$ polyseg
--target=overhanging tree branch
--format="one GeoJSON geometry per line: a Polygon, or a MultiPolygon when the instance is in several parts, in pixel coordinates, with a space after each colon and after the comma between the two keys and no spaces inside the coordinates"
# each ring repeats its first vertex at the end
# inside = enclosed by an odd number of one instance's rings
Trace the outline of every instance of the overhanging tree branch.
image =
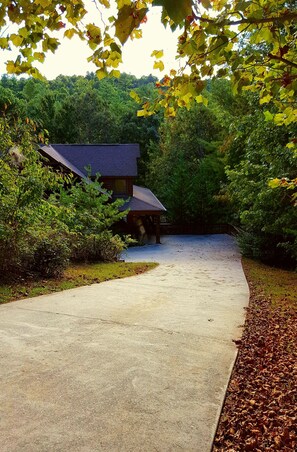
{"type": "Polygon", "coordinates": [[[293,66],[291,67],[297,68],[297,64],[283,57],[271,54],[270,52],[268,55],[268,57],[271,59],[277,60],[283,62],[288,65],[293,66]]]}
{"type": "Polygon", "coordinates": [[[253,24],[276,23],[282,23],[289,22],[296,19],[297,21],[297,12],[287,12],[282,15],[272,17],[264,18],[244,18],[237,20],[230,20],[226,19],[222,20],[214,19],[209,18],[200,16],[194,16],[195,20],[206,23],[213,24],[219,26],[234,26],[244,24],[253,24]]]}

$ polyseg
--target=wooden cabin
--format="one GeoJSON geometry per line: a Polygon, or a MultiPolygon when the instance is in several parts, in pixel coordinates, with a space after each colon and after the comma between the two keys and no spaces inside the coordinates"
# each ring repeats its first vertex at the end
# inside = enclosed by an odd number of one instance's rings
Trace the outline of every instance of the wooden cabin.
{"type": "Polygon", "coordinates": [[[66,171],[72,172],[76,177],[83,178],[89,175],[92,179],[99,173],[104,188],[113,192],[112,198],[122,198],[126,200],[123,210],[129,210],[126,220],[127,224],[127,230],[137,230],[139,239],[144,241],[148,227],[146,225],[153,225],[156,238],[156,243],[160,243],[160,216],[166,212],[165,208],[153,193],[149,189],[135,185],[134,182],[138,174],[137,167],[137,161],[140,156],[139,144],[52,144],[41,146],[39,150],[41,154],[49,160],[51,165],[61,167],[66,171]],[[90,174],[88,174],[88,168],[90,168],[90,174]]]}

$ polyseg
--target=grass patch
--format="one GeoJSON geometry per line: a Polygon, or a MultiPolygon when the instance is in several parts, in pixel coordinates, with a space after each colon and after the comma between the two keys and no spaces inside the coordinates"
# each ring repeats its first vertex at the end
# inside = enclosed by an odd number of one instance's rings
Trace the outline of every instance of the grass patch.
{"type": "Polygon", "coordinates": [[[265,296],[270,298],[272,307],[279,308],[291,308],[296,310],[297,306],[297,293],[296,289],[297,285],[297,273],[292,271],[283,270],[278,268],[271,267],[259,262],[247,258],[243,258],[242,262],[244,270],[248,280],[251,280],[256,290],[261,291],[265,296]]]}
{"type": "Polygon", "coordinates": [[[61,278],[55,279],[23,279],[2,283],[0,282],[0,304],[27,297],[34,297],[40,295],[51,293],[91,284],[103,282],[108,280],[117,279],[128,277],[143,273],[154,268],[159,264],[153,263],[136,263],[116,262],[114,263],[101,263],[74,265],[69,267],[61,278]]]}

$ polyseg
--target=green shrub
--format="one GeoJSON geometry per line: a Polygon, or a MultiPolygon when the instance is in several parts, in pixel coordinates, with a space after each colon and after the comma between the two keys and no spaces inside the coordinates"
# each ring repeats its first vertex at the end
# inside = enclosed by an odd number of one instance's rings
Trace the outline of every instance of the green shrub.
{"type": "Polygon", "coordinates": [[[0,278],[4,279],[8,276],[25,275],[30,270],[32,263],[33,253],[33,249],[31,245],[28,240],[28,237],[22,237],[22,240],[14,240],[9,236],[4,237],[0,237],[0,278]]]}
{"type": "Polygon", "coordinates": [[[19,266],[18,265],[18,260],[16,257],[16,250],[14,245],[10,242],[8,240],[0,239],[0,276],[2,277],[11,273],[14,268],[19,266]]]}
{"type": "Polygon", "coordinates": [[[105,261],[109,261],[109,262],[118,260],[122,252],[126,247],[125,242],[117,235],[112,236],[109,232],[104,232],[96,241],[96,251],[100,257],[100,260],[105,261]]]}
{"type": "Polygon", "coordinates": [[[60,236],[56,234],[50,236],[44,237],[40,240],[36,247],[34,252],[32,266],[32,270],[39,273],[42,277],[57,277],[61,276],[63,272],[67,267],[69,262],[70,254],[70,248],[68,244],[68,241],[65,236],[60,236]]]}
{"type": "Polygon", "coordinates": [[[118,235],[114,235],[114,237],[110,231],[105,231],[100,234],[91,234],[86,236],[81,234],[73,235],[72,244],[72,251],[71,256],[72,260],[80,262],[95,261],[109,261],[109,262],[118,260],[121,253],[127,246],[127,239],[123,239],[118,235]]]}
{"type": "Polygon", "coordinates": [[[252,232],[241,231],[237,237],[237,242],[241,252],[245,257],[255,258],[259,258],[261,254],[260,251],[260,242],[259,238],[256,234],[250,233],[252,232]]]}
{"type": "Polygon", "coordinates": [[[241,252],[244,256],[258,260],[259,260],[267,264],[280,266],[286,268],[296,268],[297,252],[297,241],[293,234],[281,235],[266,234],[261,232],[253,232],[241,231],[237,237],[237,241],[241,252]]]}

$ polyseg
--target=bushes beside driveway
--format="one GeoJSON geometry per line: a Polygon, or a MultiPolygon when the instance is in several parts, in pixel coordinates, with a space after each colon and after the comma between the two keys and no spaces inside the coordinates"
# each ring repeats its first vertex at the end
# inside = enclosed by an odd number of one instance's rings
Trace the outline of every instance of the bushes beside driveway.
{"type": "Polygon", "coordinates": [[[128,238],[112,235],[111,226],[125,216],[126,212],[118,211],[122,201],[110,202],[110,193],[104,192],[98,178],[93,182],[89,179],[77,181],[71,176],[58,171],[53,171],[35,149],[34,124],[25,124],[15,121],[13,126],[6,118],[1,118],[0,123],[0,277],[5,278],[11,275],[25,275],[35,273],[48,277],[61,276],[71,259],[78,261],[116,261],[129,242],[128,238]]]}

